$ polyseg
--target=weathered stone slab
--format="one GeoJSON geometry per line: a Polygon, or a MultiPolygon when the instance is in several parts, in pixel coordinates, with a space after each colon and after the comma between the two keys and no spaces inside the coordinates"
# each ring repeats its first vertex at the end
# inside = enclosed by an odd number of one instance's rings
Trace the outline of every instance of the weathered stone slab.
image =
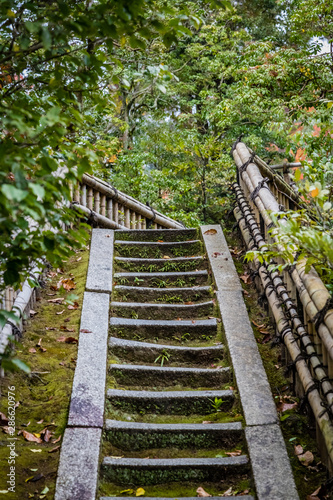
{"type": "Polygon", "coordinates": [[[280,427],[277,425],[267,425],[265,426],[246,427],[245,432],[252,468],[257,494],[258,500],[295,500],[299,499],[284,441],[280,427]]]}
{"type": "Polygon", "coordinates": [[[242,289],[236,269],[221,227],[220,225],[205,225],[200,227],[202,235],[206,248],[209,261],[214,264],[214,277],[216,284],[218,290],[240,290],[242,289]]]}
{"type": "Polygon", "coordinates": [[[208,225],[200,227],[206,248],[209,261],[217,288],[217,297],[235,375],[237,385],[240,395],[246,423],[248,425],[256,425],[278,423],[278,418],[271,391],[249,319],[242,292],[242,287],[224,236],[221,227],[217,225],[208,225]]]}
{"type": "Polygon", "coordinates": [[[108,332],[109,294],[101,293],[85,292],[82,309],[78,353],[72,391],[68,422],[68,426],[103,427],[103,422],[105,391],[105,386],[107,366],[107,348],[108,332]]]}
{"type": "Polygon", "coordinates": [[[242,403],[246,424],[251,425],[270,424],[278,422],[278,418],[270,387],[249,319],[241,291],[219,291],[217,296],[226,338],[228,345],[234,369],[235,376],[242,403]]]}
{"type": "Polygon", "coordinates": [[[109,229],[96,229],[98,228],[92,230],[92,235],[90,247],[90,255],[89,262],[86,285],[86,291],[94,291],[111,293],[112,289],[113,257],[114,231],[109,229]]]}
{"type": "Polygon", "coordinates": [[[54,500],[95,500],[96,496],[98,472],[99,466],[99,457],[101,437],[101,429],[83,428],[66,428],[61,448],[60,460],[58,470],[58,475],[54,500]]]}

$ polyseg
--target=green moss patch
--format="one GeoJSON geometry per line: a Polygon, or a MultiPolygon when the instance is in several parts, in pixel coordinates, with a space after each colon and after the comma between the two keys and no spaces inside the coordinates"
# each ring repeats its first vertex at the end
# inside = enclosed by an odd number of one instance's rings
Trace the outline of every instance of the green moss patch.
{"type": "MultiPolygon", "coordinates": [[[[56,340],[62,337],[78,339],[80,316],[88,262],[88,251],[83,251],[75,254],[68,262],[64,263],[63,269],[50,271],[46,277],[46,286],[42,289],[40,298],[36,304],[34,316],[29,320],[21,344],[16,355],[31,367],[31,374],[27,375],[21,372],[6,375],[1,381],[1,389],[2,395],[0,411],[8,415],[7,397],[8,387],[15,387],[16,409],[16,483],[15,498],[33,498],[38,498],[45,487],[49,488],[46,499],[53,498],[62,435],[66,425],[77,352],[77,343],[73,340],[66,342],[56,340]],[[57,284],[63,279],[69,279],[74,282],[75,289],[68,292],[62,287],[57,291],[57,284]],[[25,440],[22,431],[26,431],[42,440],[41,444],[25,440]],[[45,428],[52,432],[49,442],[45,442],[40,435],[45,428]],[[49,300],[64,298],[57,304],[49,300]],[[77,296],[70,299],[73,294],[77,296]]],[[[7,490],[6,475],[9,471],[8,458],[8,434],[2,433],[0,454],[2,467],[0,490],[7,490]]],[[[14,498],[8,494],[8,498],[14,498]]]]}

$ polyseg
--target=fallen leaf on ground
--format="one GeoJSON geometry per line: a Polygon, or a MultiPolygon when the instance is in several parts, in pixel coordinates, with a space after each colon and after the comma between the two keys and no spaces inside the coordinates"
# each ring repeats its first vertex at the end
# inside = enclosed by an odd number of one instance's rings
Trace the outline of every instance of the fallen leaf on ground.
{"type": "Polygon", "coordinates": [[[30,315],[30,317],[32,317],[38,314],[39,313],[33,310],[31,308],[29,313],[30,315]]]}
{"type": "Polygon", "coordinates": [[[82,257],[78,257],[80,258],[76,259],[76,262],[80,262],[82,259],[82,257]]]}
{"type": "Polygon", "coordinates": [[[9,420],[5,414],[1,412],[0,413],[0,426],[5,426],[7,425],[9,420]]]}
{"type": "Polygon", "coordinates": [[[297,408],[298,404],[297,402],[289,403],[285,403],[287,402],[280,401],[277,405],[277,410],[280,412],[282,412],[295,409],[297,408]]]}
{"type": "Polygon", "coordinates": [[[39,437],[34,436],[33,434],[28,432],[24,430],[23,431],[19,431],[17,435],[22,434],[25,439],[26,440],[30,442],[35,442],[39,444],[42,443],[42,439],[39,437]]]}
{"type": "Polygon", "coordinates": [[[68,332],[74,332],[75,330],[74,328],[70,328],[66,326],[62,325],[61,327],[60,325],[60,330],[68,332]]]}
{"type": "Polygon", "coordinates": [[[303,454],[303,450],[304,451],[302,446],[301,445],[297,445],[297,447],[295,444],[294,448],[294,452],[296,456],[303,454]]]}
{"type": "Polygon", "coordinates": [[[165,241],[163,240],[159,239],[161,240],[157,240],[157,242],[163,243],[165,241]]]}
{"type": "Polygon", "coordinates": [[[313,454],[309,451],[306,451],[306,452],[300,455],[298,455],[298,458],[299,460],[302,464],[303,465],[307,467],[313,462],[314,458],[313,454]]]}
{"type": "Polygon", "coordinates": [[[62,436],[61,434],[59,437],[54,440],[51,441],[52,444],[56,444],[57,443],[61,440],[62,436]]]}
{"type": "Polygon", "coordinates": [[[222,254],[219,252],[214,252],[212,255],[213,258],[218,258],[216,257],[222,254]]]}
{"type": "Polygon", "coordinates": [[[191,301],[187,301],[189,302],[186,302],[183,304],[188,305],[192,305],[195,303],[191,301]]]}
{"type": "Polygon", "coordinates": [[[68,291],[70,291],[76,288],[76,286],[73,280],[71,279],[62,279],[60,282],[64,289],[68,291]]]}
{"type": "Polygon", "coordinates": [[[145,490],[142,488],[138,488],[136,491],[135,495],[136,497],[143,496],[145,494],[145,490]]]}
{"type": "Polygon", "coordinates": [[[44,422],[44,419],[42,419],[38,421],[37,424],[40,424],[44,422]]]}
{"type": "Polygon", "coordinates": [[[214,235],[218,232],[217,231],[216,229],[210,229],[206,231],[203,233],[206,235],[214,235]]]}
{"type": "Polygon", "coordinates": [[[48,299],[47,301],[50,303],[57,303],[61,304],[64,299],[65,298],[57,298],[53,299],[48,299]]]}
{"type": "Polygon", "coordinates": [[[2,429],[5,434],[10,434],[13,432],[10,432],[10,428],[7,426],[2,426],[2,429]]]}
{"type": "Polygon", "coordinates": [[[134,490],[132,489],[128,489],[120,491],[120,495],[121,494],[127,493],[131,495],[134,493],[134,490]]]}
{"type": "Polygon", "coordinates": [[[33,476],[25,480],[25,482],[36,482],[45,477],[44,476],[41,472],[40,474],[39,474],[35,476],[33,476]]]}
{"type": "Polygon", "coordinates": [[[211,421],[203,421],[202,424],[212,424],[215,422],[211,421]]]}
{"type": "Polygon", "coordinates": [[[60,445],[59,445],[54,448],[48,451],[50,452],[47,453],[51,453],[56,452],[60,449],[60,445]]]}
{"type": "Polygon", "coordinates": [[[30,449],[30,451],[35,453],[42,452],[42,449],[30,449]]]}
{"type": "Polygon", "coordinates": [[[229,497],[233,496],[232,487],[229,488],[229,489],[224,492],[221,496],[224,497],[229,497]]]}
{"type": "Polygon", "coordinates": [[[198,489],[196,491],[198,497],[211,497],[212,495],[206,492],[202,487],[198,487],[198,489]]]}
{"type": "Polygon", "coordinates": [[[61,310],[63,311],[56,312],[56,315],[60,315],[64,313],[65,310],[61,310]]]}
{"type": "Polygon", "coordinates": [[[58,343],[59,342],[64,342],[69,344],[78,343],[78,339],[77,339],[73,337],[67,337],[63,336],[56,339],[58,343]]]}
{"type": "Polygon", "coordinates": [[[245,274],[240,276],[240,278],[245,284],[249,284],[252,283],[250,275],[249,275],[245,273],[245,274]]]}
{"type": "Polygon", "coordinates": [[[231,456],[240,456],[242,452],[241,450],[236,450],[232,452],[226,452],[226,455],[231,456]]]}
{"type": "Polygon", "coordinates": [[[257,324],[253,319],[251,320],[254,325],[258,328],[260,329],[261,328],[266,328],[266,325],[262,324],[258,325],[260,324],[257,324]]]}
{"type": "Polygon", "coordinates": [[[46,429],[42,429],[44,430],[40,432],[42,433],[40,433],[43,438],[44,442],[49,442],[51,437],[52,437],[52,433],[49,429],[45,428],[46,429]]]}
{"type": "Polygon", "coordinates": [[[53,331],[57,329],[56,327],[46,327],[45,330],[49,331],[53,331]]]}
{"type": "Polygon", "coordinates": [[[68,305],[68,309],[71,310],[75,310],[79,308],[79,306],[78,302],[74,302],[73,305],[68,305]]]}
{"type": "Polygon", "coordinates": [[[168,256],[163,256],[163,259],[170,259],[170,257],[168,256]]]}
{"type": "Polygon", "coordinates": [[[80,329],[80,333],[92,333],[90,330],[86,329],[80,329]]]}
{"type": "Polygon", "coordinates": [[[35,348],[30,348],[29,351],[31,353],[36,353],[37,352],[35,348]]]}

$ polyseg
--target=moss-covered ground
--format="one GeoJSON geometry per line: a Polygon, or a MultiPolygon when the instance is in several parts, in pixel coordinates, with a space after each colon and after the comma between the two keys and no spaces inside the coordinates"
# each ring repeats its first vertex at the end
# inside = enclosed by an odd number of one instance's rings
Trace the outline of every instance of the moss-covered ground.
{"type": "MultiPolygon", "coordinates": [[[[279,414],[281,422],[281,426],[300,498],[305,499],[327,480],[327,469],[322,463],[316,440],[315,426],[312,418],[300,411],[299,399],[293,395],[291,380],[286,377],[286,367],[284,361],[283,348],[280,344],[272,348],[272,341],[274,337],[274,327],[266,309],[260,305],[259,296],[254,284],[250,281],[246,284],[241,280],[244,291],[244,298],[260,352],[279,414]],[[304,452],[309,451],[314,455],[314,460],[311,465],[307,467],[302,464],[295,454],[294,446],[302,445],[304,452]],[[295,408],[281,411],[288,404],[292,405],[296,402],[295,408]]],[[[225,234],[232,253],[236,268],[240,276],[246,276],[250,270],[248,265],[244,263],[245,250],[238,232],[225,230],[225,234]]]]}
{"type": "Polygon", "coordinates": [[[9,450],[7,446],[10,437],[5,432],[1,432],[0,461],[1,465],[0,482],[0,498],[20,500],[29,498],[51,500],[54,494],[61,439],[66,425],[77,352],[77,343],[73,340],[69,343],[58,341],[60,337],[78,339],[80,316],[88,262],[88,250],[78,252],[67,262],[63,263],[63,269],[49,271],[45,278],[45,286],[41,290],[40,297],[35,306],[33,316],[28,322],[21,342],[21,346],[17,347],[17,356],[30,366],[31,371],[29,375],[19,372],[6,375],[1,381],[1,402],[0,411],[7,415],[8,411],[7,397],[8,387],[15,387],[16,409],[16,433],[15,438],[16,464],[16,492],[3,493],[7,488],[6,480],[9,466],[8,462],[9,450]],[[69,279],[74,282],[75,289],[67,291],[62,287],[58,290],[57,285],[61,279],[69,279]],[[25,440],[22,431],[26,431],[43,442],[39,443],[25,440]],[[46,429],[52,432],[49,441],[45,443],[42,431],[46,429]],[[57,298],[62,298],[59,304],[49,301],[57,298]]]}

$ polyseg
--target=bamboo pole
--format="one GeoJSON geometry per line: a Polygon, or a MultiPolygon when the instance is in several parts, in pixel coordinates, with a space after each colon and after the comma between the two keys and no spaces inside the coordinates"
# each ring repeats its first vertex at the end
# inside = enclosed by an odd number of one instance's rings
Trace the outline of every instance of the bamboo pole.
{"type": "Polygon", "coordinates": [[[113,220],[113,203],[112,199],[107,199],[107,218],[111,220],[113,220]]]}
{"type": "Polygon", "coordinates": [[[101,195],[100,200],[100,213],[102,216],[106,216],[106,195],[101,195]]]}
{"type": "Polygon", "coordinates": [[[100,195],[99,191],[95,190],[94,193],[94,211],[99,214],[100,212],[100,195]]]}
{"type": "Polygon", "coordinates": [[[125,226],[128,228],[130,228],[130,209],[126,207],[125,208],[125,226]]]}
{"type": "Polygon", "coordinates": [[[124,230],[128,229],[126,227],[119,224],[102,215],[90,210],[90,209],[79,204],[72,204],[71,207],[72,208],[80,214],[86,216],[93,218],[97,223],[98,221],[99,226],[111,229],[120,229],[124,230]]]}

